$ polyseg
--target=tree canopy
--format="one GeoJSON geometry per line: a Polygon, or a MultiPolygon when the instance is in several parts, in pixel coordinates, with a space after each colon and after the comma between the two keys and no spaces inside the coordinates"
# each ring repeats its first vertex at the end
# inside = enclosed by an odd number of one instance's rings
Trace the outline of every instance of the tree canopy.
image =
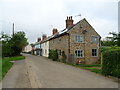
{"type": "Polygon", "coordinates": [[[120,33],[112,32],[110,32],[108,33],[113,36],[109,37],[106,37],[106,40],[101,42],[102,46],[116,46],[114,45],[119,46],[120,46],[120,33]]]}
{"type": "Polygon", "coordinates": [[[11,37],[6,34],[2,33],[1,37],[0,38],[1,42],[2,40],[2,56],[4,57],[9,56],[13,56],[20,55],[21,52],[23,47],[24,47],[28,44],[27,39],[25,36],[25,32],[23,32],[19,31],[21,32],[17,32],[12,36],[11,37]]]}

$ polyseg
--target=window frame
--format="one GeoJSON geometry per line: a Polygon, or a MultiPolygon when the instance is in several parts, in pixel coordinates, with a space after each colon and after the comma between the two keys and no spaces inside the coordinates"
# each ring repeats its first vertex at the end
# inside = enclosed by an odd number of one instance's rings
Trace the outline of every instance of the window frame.
{"type": "Polygon", "coordinates": [[[74,35],[74,41],[77,43],[84,43],[84,36],[83,35],[79,35],[78,34],[74,35]],[[81,40],[81,36],[82,38],[83,40],[81,40]],[[79,36],[79,41],[78,39],[79,36]],[[83,42],[78,42],[81,41],[83,42]],[[76,39],[76,37],[77,37],[77,38],[76,39]]]}
{"type": "Polygon", "coordinates": [[[92,49],[91,51],[92,53],[91,53],[92,57],[98,57],[98,49],[96,48],[92,48],[92,49]],[[93,53],[92,51],[94,49],[96,49],[96,56],[93,56],[93,53]]]}
{"type": "Polygon", "coordinates": [[[74,54],[76,58],[80,58],[84,58],[84,49],[76,49],[74,50],[74,54]],[[80,56],[76,56],[76,50],[78,55],[78,51],[81,51],[82,50],[82,57],[81,56],[80,54],[80,56]]]}
{"type": "Polygon", "coordinates": [[[91,42],[94,43],[99,43],[99,41],[98,36],[94,35],[92,35],[91,38],[91,42]],[[96,37],[97,39],[97,41],[93,41],[93,37],[96,37]]]}

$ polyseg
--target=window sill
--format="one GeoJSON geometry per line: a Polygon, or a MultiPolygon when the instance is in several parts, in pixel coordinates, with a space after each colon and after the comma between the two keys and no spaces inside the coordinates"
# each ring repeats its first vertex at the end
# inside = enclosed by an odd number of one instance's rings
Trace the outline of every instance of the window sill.
{"type": "Polygon", "coordinates": [[[99,57],[97,56],[91,56],[94,57],[99,57]]]}
{"type": "Polygon", "coordinates": [[[78,59],[80,59],[81,58],[81,59],[85,57],[75,57],[78,59]]]}
{"type": "Polygon", "coordinates": [[[86,42],[73,42],[79,44],[84,44],[86,42]]]}

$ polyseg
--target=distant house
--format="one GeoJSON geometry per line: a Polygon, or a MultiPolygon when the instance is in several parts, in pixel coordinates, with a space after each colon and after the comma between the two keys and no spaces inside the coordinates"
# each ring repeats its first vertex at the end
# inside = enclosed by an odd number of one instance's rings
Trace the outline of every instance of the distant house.
{"type": "Polygon", "coordinates": [[[35,44],[31,45],[33,46],[32,50],[33,48],[33,52],[32,53],[36,55],[41,56],[42,55],[41,42],[41,38],[38,38],[38,40],[35,44]]]}
{"type": "Polygon", "coordinates": [[[43,34],[41,43],[42,55],[42,56],[47,57],[48,57],[49,53],[49,37],[48,37],[44,34],[43,34]]]}
{"type": "Polygon", "coordinates": [[[88,63],[93,63],[95,62],[100,58],[99,53],[100,43],[101,37],[88,22],[85,18],[79,21],[78,23],[74,24],[72,23],[74,22],[72,18],[72,16],[68,17],[67,16],[66,23],[66,28],[63,30],[59,32],[57,30],[53,29],[53,34],[51,38],[49,40],[49,49],[52,50],[57,50],[59,55],[59,58],[63,58],[62,57],[63,52],[65,54],[67,58],[66,57],[66,61],[67,63],[70,59],[71,58],[77,58],[74,60],[80,60],[81,62],[88,63]]]}
{"type": "Polygon", "coordinates": [[[23,52],[27,53],[32,51],[32,46],[31,45],[27,45],[27,46],[23,48],[22,52],[23,52]]]}

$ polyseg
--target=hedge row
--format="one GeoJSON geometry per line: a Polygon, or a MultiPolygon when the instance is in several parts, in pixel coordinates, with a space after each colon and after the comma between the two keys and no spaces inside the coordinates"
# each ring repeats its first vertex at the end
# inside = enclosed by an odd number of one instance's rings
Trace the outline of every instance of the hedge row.
{"type": "Polygon", "coordinates": [[[103,52],[103,60],[102,71],[103,75],[107,75],[114,76],[120,78],[120,59],[119,61],[120,57],[120,49],[118,48],[116,49],[110,49],[103,52]]]}
{"type": "Polygon", "coordinates": [[[49,57],[47,58],[54,60],[52,61],[57,61],[58,59],[58,54],[57,50],[49,50],[49,57]]]}

